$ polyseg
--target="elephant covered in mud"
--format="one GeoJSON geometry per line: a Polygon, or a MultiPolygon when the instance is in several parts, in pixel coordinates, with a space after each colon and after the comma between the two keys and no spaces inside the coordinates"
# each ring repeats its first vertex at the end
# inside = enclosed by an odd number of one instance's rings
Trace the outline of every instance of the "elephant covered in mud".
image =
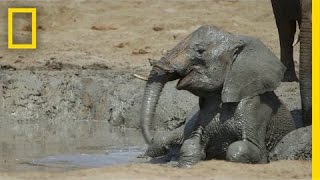
{"type": "Polygon", "coordinates": [[[300,58],[299,63],[300,93],[301,97],[302,111],[303,122],[304,126],[312,125],[312,96],[311,92],[312,86],[312,18],[311,20],[312,0],[271,0],[272,5],[277,27],[278,28],[281,51],[281,62],[285,65],[287,69],[284,75],[283,81],[298,81],[294,68],[293,51],[294,36],[295,36],[297,23],[300,30],[299,38],[300,40],[300,58]]]}
{"type": "Polygon", "coordinates": [[[285,68],[274,54],[259,40],[251,37],[231,34],[213,26],[206,25],[199,28],[184,39],[158,61],[152,63],[152,68],[145,89],[141,113],[141,125],[144,137],[149,145],[146,155],[154,157],[165,155],[172,149],[177,149],[179,166],[188,166],[205,159],[224,159],[235,162],[254,163],[268,163],[268,154],[280,140],[284,136],[295,128],[293,120],[290,113],[273,92],[281,82],[285,68]],[[188,119],[184,125],[170,132],[152,136],[150,132],[159,97],[165,84],[176,79],[180,79],[175,87],[179,90],[186,90],[199,97],[199,109],[188,119]]]}

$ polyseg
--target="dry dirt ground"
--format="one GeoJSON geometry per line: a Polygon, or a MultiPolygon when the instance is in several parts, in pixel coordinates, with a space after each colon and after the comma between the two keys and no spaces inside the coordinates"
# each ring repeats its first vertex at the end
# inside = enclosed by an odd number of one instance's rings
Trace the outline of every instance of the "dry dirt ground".
{"type": "MultiPolygon", "coordinates": [[[[77,67],[85,68],[89,66],[99,68],[110,68],[115,70],[130,69],[139,69],[139,74],[146,75],[150,68],[147,58],[159,59],[162,53],[171,48],[181,39],[201,25],[206,24],[215,25],[233,33],[250,35],[260,38],[273,52],[279,56],[279,49],[277,32],[270,2],[266,0],[175,0],[171,1],[167,0],[83,0],[61,1],[56,0],[48,1],[19,1],[0,1],[0,69],[46,69],[50,64],[55,68],[65,69],[77,67]],[[37,7],[38,28],[37,33],[37,50],[7,50],[7,7],[37,7]]],[[[210,161],[201,163],[190,169],[179,169],[147,164],[120,166],[96,169],[80,170],[65,173],[13,172],[0,172],[0,179],[109,179],[221,179],[307,179],[311,178],[311,162],[295,161],[284,161],[263,165],[249,165],[229,163],[222,161],[210,161]]],[[[14,21],[15,42],[27,41],[30,36],[30,17],[26,15],[18,15],[14,21]]],[[[298,94],[297,83],[283,83],[279,90],[288,92],[281,98],[288,99],[294,99],[288,104],[290,109],[300,108],[298,94]]],[[[295,49],[295,57],[298,57],[297,49],[295,49]]]]}
{"type": "Polygon", "coordinates": [[[270,180],[279,179],[283,180],[286,179],[311,179],[311,174],[310,170],[311,166],[310,162],[294,161],[290,162],[284,161],[275,162],[275,163],[261,165],[239,164],[221,161],[209,161],[200,163],[189,169],[180,169],[156,165],[145,164],[120,166],[105,168],[91,169],[61,173],[1,173],[0,175],[1,179],[14,180],[22,179],[43,180],[43,179],[50,180],[58,179],[65,180],[81,180],[88,179],[92,180],[117,179],[151,179],[160,180],[168,179],[172,180],[177,179],[187,179],[194,180],[192,179],[211,180],[227,180],[236,179],[245,180],[266,179],[270,180]]]}

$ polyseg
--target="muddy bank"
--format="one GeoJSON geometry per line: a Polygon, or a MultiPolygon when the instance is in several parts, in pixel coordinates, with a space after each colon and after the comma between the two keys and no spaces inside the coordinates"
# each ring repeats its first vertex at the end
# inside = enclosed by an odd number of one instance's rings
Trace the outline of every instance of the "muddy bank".
{"type": "MultiPolygon", "coordinates": [[[[88,121],[104,123],[114,127],[139,128],[139,115],[145,82],[132,76],[136,71],[89,70],[49,71],[36,71],[21,70],[17,71],[1,71],[2,95],[3,99],[2,109],[3,115],[11,119],[19,118],[18,124],[36,124],[45,120],[51,122],[52,129],[45,129],[54,134],[57,129],[54,125],[62,124],[71,127],[69,122],[76,121],[88,121]]],[[[155,127],[158,129],[171,129],[183,122],[186,115],[197,102],[197,98],[186,91],[176,91],[174,86],[176,81],[168,84],[164,90],[163,97],[159,102],[160,106],[157,113],[155,127]]]]}

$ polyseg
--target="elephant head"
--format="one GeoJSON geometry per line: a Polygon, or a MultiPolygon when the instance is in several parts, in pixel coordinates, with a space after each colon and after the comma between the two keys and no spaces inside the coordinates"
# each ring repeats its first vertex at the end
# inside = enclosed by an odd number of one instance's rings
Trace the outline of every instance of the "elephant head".
{"type": "Polygon", "coordinates": [[[145,90],[144,95],[141,113],[141,125],[144,137],[149,145],[152,141],[152,137],[150,133],[150,129],[158,100],[161,92],[166,82],[179,79],[176,88],[179,90],[186,90],[200,97],[205,97],[214,94],[221,94],[221,100],[223,103],[234,102],[238,102],[243,98],[255,96],[264,92],[274,90],[279,84],[283,76],[285,68],[274,54],[258,40],[253,38],[234,35],[212,26],[202,26],[185,38],[162,58],[158,61],[153,63],[153,67],[150,73],[145,90]]]}

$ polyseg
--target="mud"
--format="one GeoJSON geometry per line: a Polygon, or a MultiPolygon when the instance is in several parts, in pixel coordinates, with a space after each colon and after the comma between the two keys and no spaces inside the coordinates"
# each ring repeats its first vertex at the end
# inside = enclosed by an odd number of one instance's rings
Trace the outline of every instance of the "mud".
{"type": "MultiPolygon", "coordinates": [[[[133,77],[134,71],[117,71],[85,68],[68,70],[37,70],[1,71],[1,94],[2,98],[1,105],[1,123],[0,127],[2,148],[1,154],[3,165],[14,163],[16,158],[25,160],[54,153],[74,153],[84,151],[110,149],[110,146],[115,147],[142,146],[144,142],[139,130],[140,124],[139,120],[142,97],[145,81],[133,77]],[[9,157],[13,158],[11,163],[9,157]]],[[[175,83],[170,83],[166,88],[160,101],[158,112],[154,126],[158,130],[169,130],[178,126],[184,122],[186,115],[196,103],[197,99],[187,92],[179,92],[174,89],[175,83]]]]}
{"type": "MultiPolygon", "coordinates": [[[[36,124],[41,122],[41,119],[46,119],[50,121],[51,129],[45,129],[49,132],[55,134],[58,127],[52,127],[61,123],[66,127],[72,127],[72,122],[93,121],[91,122],[105,123],[112,126],[131,128],[139,128],[139,114],[145,82],[132,76],[136,71],[91,70],[55,71],[32,71],[24,70],[22,71],[1,71],[1,75],[3,103],[1,111],[7,117],[20,119],[17,124],[36,124]]],[[[172,82],[167,86],[159,103],[158,115],[155,122],[158,123],[154,125],[158,130],[161,126],[165,129],[172,129],[183,122],[186,114],[197,103],[197,98],[185,91],[176,91],[174,86],[176,82],[172,82]]],[[[61,130],[58,134],[63,135],[65,131],[61,130]]]]}

